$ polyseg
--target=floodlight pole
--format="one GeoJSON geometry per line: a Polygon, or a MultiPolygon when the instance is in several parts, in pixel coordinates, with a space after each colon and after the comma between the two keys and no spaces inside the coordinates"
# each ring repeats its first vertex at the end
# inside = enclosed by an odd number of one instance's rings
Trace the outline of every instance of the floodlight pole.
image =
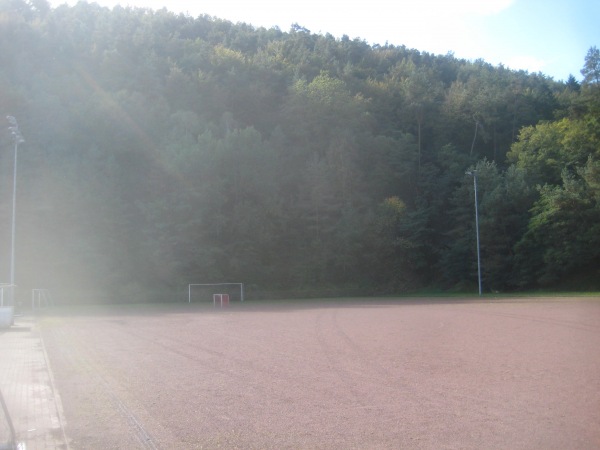
{"type": "Polygon", "coordinates": [[[14,154],[13,177],[12,215],[11,242],[10,280],[11,288],[11,297],[12,305],[15,306],[15,251],[16,229],[16,198],[17,176],[17,168],[18,146],[21,143],[25,142],[23,137],[20,131],[15,117],[11,116],[7,116],[7,119],[10,125],[9,128],[14,140],[14,154]]]}
{"type": "Polygon", "coordinates": [[[466,174],[473,176],[474,184],[475,211],[476,233],[477,256],[478,274],[478,286],[479,296],[483,295],[482,294],[482,284],[481,269],[480,246],[479,224],[478,221],[478,208],[477,185],[477,170],[467,171],[466,174]]]}

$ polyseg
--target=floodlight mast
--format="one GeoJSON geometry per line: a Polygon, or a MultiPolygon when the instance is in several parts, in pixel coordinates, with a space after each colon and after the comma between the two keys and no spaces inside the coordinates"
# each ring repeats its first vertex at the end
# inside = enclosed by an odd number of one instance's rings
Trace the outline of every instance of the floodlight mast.
{"type": "Polygon", "coordinates": [[[14,154],[13,177],[12,209],[11,245],[10,277],[11,293],[11,300],[13,307],[15,304],[15,251],[16,229],[16,199],[17,177],[17,166],[18,148],[19,144],[24,143],[25,141],[20,131],[15,117],[10,115],[6,117],[10,125],[9,128],[13,137],[14,143],[14,154]]]}
{"type": "Polygon", "coordinates": [[[477,170],[466,171],[467,175],[473,176],[474,184],[475,211],[476,233],[477,256],[478,276],[478,288],[479,296],[483,295],[482,294],[482,284],[481,269],[480,246],[479,226],[478,219],[478,208],[477,185],[477,170]]]}

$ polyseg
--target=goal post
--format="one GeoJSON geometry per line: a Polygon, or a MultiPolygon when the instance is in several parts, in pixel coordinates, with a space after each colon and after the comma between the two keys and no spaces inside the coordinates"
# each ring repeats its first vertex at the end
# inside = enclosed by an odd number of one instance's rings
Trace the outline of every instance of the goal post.
{"type": "Polygon", "coordinates": [[[15,295],[15,291],[16,285],[8,283],[0,283],[0,329],[7,328],[14,325],[15,301],[14,302],[15,295]]]}
{"type": "Polygon", "coordinates": [[[48,289],[34,288],[32,291],[32,310],[41,309],[51,306],[54,306],[54,302],[52,298],[48,289]]]}
{"type": "Polygon", "coordinates": [[[9,283],[0,283],[0,307],[14,306],[12,301],[14,294],[14,289],[16,286],[9,283]]]}
{"type": "Polygon", "coordinates": [[[240,301],[243,302],[244,300],[244,288],[243,283],[193,283],[188,285],[188,302],[192,304],[192,292],[194,287],[210,289],[214,287],[213,292],[210,293],[210,297],[212,300],[212,294],[219,293],[217,294],[227,293],[222,291],[231,290],[231,293],[239,294],[240,301]]]}

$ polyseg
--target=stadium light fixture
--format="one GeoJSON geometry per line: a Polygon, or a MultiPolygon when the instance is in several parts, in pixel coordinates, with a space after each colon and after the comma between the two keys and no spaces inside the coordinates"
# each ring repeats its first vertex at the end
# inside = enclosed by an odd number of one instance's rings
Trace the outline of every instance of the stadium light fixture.
{"type": "Polygon", "coordinates": [[[11,293],[11,300],[13,307],[15,304],[15,250],[16,228],[16,199],[17,177],[17,164],[18,148],[19,144],[24,143],[25,141],[20,131],[15,117],[8,115],[7,119],[10,125],[9,127],[14,141],[14,154],[13,177],[12,209],[11,245],[10,277],[11,293]]]}
{"type": "Polygon", "coordinates": [[[475,211],[476,233],[477,256],[478,276],[478,286],[479,296],[483,295],[482,294],[482,286],[481,269],[480,246],[479,226],[478,219],[478,207],[477,184],[477,171],[475,170],[465,172],[468,175],[473,176],[474,184],[475,211]]]}

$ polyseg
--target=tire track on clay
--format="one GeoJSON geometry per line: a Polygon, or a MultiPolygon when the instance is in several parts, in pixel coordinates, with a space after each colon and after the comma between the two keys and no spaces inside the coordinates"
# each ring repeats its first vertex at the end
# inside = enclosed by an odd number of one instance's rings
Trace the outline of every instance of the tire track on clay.
{"type": "Polygon", "coordinates": [[[568,320],[545,317],[535,316],[525,314],[509,313],[486,311],[479,309],[468,309],[467,311],[473,314],[485,315],[515,319],[525,320],[544,324],[555,325],[580,331],[591,332],[597,334],[600,332],[600,325],[591,324],[568,320]]]}
{"type": "MultiPolygon", "coordinates": [[[[129,329],[122,329],[122,333],[150,343],[165,350],[169,353],[175,354],[186,359],[205,364],[208,362],[198,355],[198,350],[212,356],[217,357],[221,360],[227,360],[248,368],[268,374],[270,373],[265,369],[258,367],[249,361],[227,355],[223,352],[218,351],[199,345],[196,341],[192,344],[185,343],[179,340],[163,335],[159,339],[148,337],[143,333],[133,331],[129,329]],[[188,350],[181,347],[185,345],[188,350]]],[[[239,379],[245,379],[244,375],[237,376],[229,370],[219,368],[214,364],[210,364],[211,371],[224,375],[233,376],[239,379]]],[[[223,332],[223,336],[228,336],[223,332]]]]}
{"type": "MultiPolygon", "coordinates": [[[[285,359],[284,367],[300,367],[315,360],[315,356],[323,356],[328,363],[329,367],[336,375],[336,379],[345,384],[345,389],[334,388],[330,383],[323,383],[323,372],[317,372],[309,379],[305,378],[301,379],[288,375],[297,373],[293,369],[288,372],[274,372],[268,364],[262,365],[255,360],[232,356],[226,352],[217,351],[195,341],[191,343],[161,334],[160,337],[148,336],[145,332],[125,327],[119,331],[123,334],[146,342],[169,353],[203,365],[204,369],[218,375],[222,379],[229,378],[236,384],[241,383],[258,392],[263,400],[272,399],[282,404],[295,400],[289,396],[289,388],[293,385],[299,391],[308,388],[319,391],[319,397],[322,401],[327,399],[324,404],[337,404],[341,391],[352,396],[352,409],[360,408],[369,409],[373,407],[372,402],[367,401],[360,388],[367,383],[374,387],[381,386],[375,381],[381,376],[359,369],[371,366],[369,358],[363,355],[360,366],[355,365],[357,358],[348,358],[346,365],[343,358],[339,356],[337,350],[330,345],[331,338],[325,335],[325,329],[335,330],[335,326],[319,325],[323,318],[323,314],[321,310],[315,317],[315,336],[322,351],[321,355],[312,355],[308,357],[300,357],[292,352],[280,352],[258,342],[250,341],[228,333],[217,326],[204,326],[203,333],[207,336],[219,336],[221,341],[243,342],[246,347],[254,347],[262,353],[274,355],[285,359]],[[218,358],[212,361],[198,354],[200,351],[218,358]],[[274,388],[275,378],[286,389],[280,390],[274,388]],[[233,363],[239,369],[231,369],[226,362],[233,363]]],[[[338,343],[343,342],[336,331],[333,340],[338,343]]],[[[358,352],[356,344],[351,351],[358,352]]],[[[249,356],[254,351],[248,351],[249,356]]]]}
{"type": "MultiPolygon", "coordinates": [[[[426,417],[430,414],[422,411],[438,411],[448,402],[459,404],[465,401],[470,401],[479,405],[482,411],[487,407],[495,404],[492,399],[482,398],[471,394],[467,391],[455,391],[436,386],[430,391],[425,391],[420,387],[421,379],[425,374],[412,368],[405,369],[406,360],[399,365],[399,372],[397,373],[381,364],[375,353],[356,342],[343,328],[338,317],[339,310],[333,310],[329,311],[329,320],[326,326],[323,322],[323,314],[317,318],[317,334],[319,338],[319,342],[335,371],[345,383],[349,392],[357,399],[358,404],[352,408],[375,409],[379,410],[379,421],[397,423],[397,416],[402,414],[409,409],[415,414],[421,413],[426,417]],[[326,327],[346,349],[350,350],[350,355],[346,352],[345,360],[329,343],[322,329],[326,327]],[[359,387],[361,386],[370,385],[376,397],[366,397],[361,394],[359,387]],[[360,372],[352,368],[361,368],[360,372]]],[[[432,330],[431,337],[435,339],[435,334],[432,330]]],[[[397,358],[402,358],[400,353],[397,358]]]]}
{"type": "MultiPolygon", "coordinates": [[[[338,339],[345,347],[351,351],[354,360],[358,360],[360,363],[359,367],[363,368],[363,371],[350,370],[350,372],[364,377],[366,382],[380,388],[383,387],[396,391],[404,392],[412,389],[409,385],[408,380],[404,380],[402,385],[398,386],[398,376],[382,364],[377,357],[371,356],[376,354],[372,349],[369,351],[355,341],[341,326],[339,320],[339,310],[332,310],[330,314],[331,330],[337,335],[338,339]]],[[[320,340],[321,345],[327,346],[324,339],[320,340]]]]}
{"type": "Polygon", "coordinates": [[[372,349],[368,350],[359,344],[344,330],[339,321],[339,309],[332,309],[317,316],[315,326],[317,339],[331,369],[336,373],[356,400],[358,404],[355,408],[371,409],[375,407],[396,410],[403,406],[390,400],[394,398],[399,399],[414,399],[419,398],[420,403],[429,403],[428,399],[420,397],[414,380],[409,380],[404,370],[400,365],[400,372],[396,373],[383,365],[378,359],[372,349]],[[387,397],[386,401],[373,404],[374,399],[364,394],[365,390],[387,397]],[[330,331],[328,336],[324,330],[330,331]]]}
{"type": "Polygon", "coordinates": [[[85,344],[77,332],[69,332],[63,329],[53,329],[50,331],[45,331],[45,333],[52,333],[59,343],[58,351],[68,364],[79,372],[83,372],[87,382],[100,387],[115,408],[126,422],[132,435],[142,448],[150,450],[159,450],[160,448],[152,436],[133,412],[121,398],[102,372],[101,368],[85,355],[90,355],[95,353],[85,344]]]}
{"type": "MultiPolygon", "coordinates": [[[[385,367],[375,358],[370,357],[365,349],[358,344],[344,331],[339,323],[338,316],[338,311],[336,310],[332,315],[334,329],[343,342],[345,342],[348,347],[354,351],[357,356],[362,362],[365,367],[375,368],[378,373],[377,375],[384,375],[380,378],[393,379],[394,377],[390,371],[385,367]]],[[[379,383],[372,383],[379,386],[379,383]]]]}
{"type": "MultiPolygon", "coordinates": [[[[157,347],[161,348],[169,354],[173,354],[190,361],[201,364],[206,371],[218,375],[223,379],[229,379],[234,380],[234,384],[243,384],[259,392],[263,399],[270,398],[282,402],[289,401],[285,394],[279,394],[273,387],[272,383],[265,383],[265,380],[272,380],[275,375],[268,365],[263,366],[252,360],[233,356],[224,352],[215,350],[199,344],[196,340],[192,343],[186,343],[166,335],[160,335],[161,338],[149,337],[146,333],[123,327],[120,331],[123,335],[131,336],[138,340],[148,342],[157,347]],[[198,350],[217,359],[213,361],[209,361],[198,354],[198,350]],[[227,363],[233,363],[238,369],[229,368],[227,363]],[[258,381],[250,380],[251,375],[256,376],[258,381]]],[[[211,327],[203,329],[207,335],[219,336],[235,342],[242,341],[247,347],[251,344],[262,351],[269,352],[268,347],[235,337],[211,327]]],[[[284,379],[286,383],[295,383],[299,386],[303,385],[298,381],[284,379]]],[[[281,355],[290,356],[289,354],[280,353],[281,355]]]]}
{"type": "MultiPolygon", "coordinates": [[[[345,367],[339,354],[333,347],[325,332],[326,327],[323,323],[325,312],[320,311],[315,320],[315,335],[318,343],[329,368],[346,387],[346,391],[350,393],[355,402],[362,408],[367,407],[357,386],[356,375],[362,375],[345,367]]],[[[327,313],[331,310],[325,310],[327,313]]]]}
{"type": "Polygon", "coordinates": [[[400,429],[403,423],[427,422],[431,412],[439,410],[441,401],[438,397],[420,389],[418,378],[410,378],[413,373],[410,368],[405,367],[406,361],[397,366],[397,372],[384,366],[379,359],[376,347],[360,346],[344,329],[340,321],[338,309],[332,309],[317,317],[316,332],[321,347],[328,360],[330,368],[338,377],[345,386],[337,392],[348,392],[355,402],[341,406],[340,411],[345,409],[350,416],[361,416],[360,422],[370,429],[386,424],[393,429],[400,429]],[[372,423],[372,417],[377,417],[378,426],[372,423]]]}

